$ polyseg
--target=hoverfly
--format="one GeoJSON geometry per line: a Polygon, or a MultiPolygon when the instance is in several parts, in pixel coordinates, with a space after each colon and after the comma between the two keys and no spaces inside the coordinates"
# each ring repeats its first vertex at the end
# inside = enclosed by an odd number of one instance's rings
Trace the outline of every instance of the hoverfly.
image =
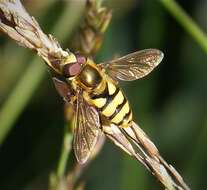
{"type": "Polygon", "coordinates": [[[15,1],[0,1],[0,30],[8,35],[17,42],[22,45],[37,52],[44,60],[51,71],[61,77],[52,77],[56,88],[59,93],[68,103],[72,105],[75,120],[74,125],[74,150],[77,160],[81,163],[86,162],[90,155],[101,133],[107,127],[113,129],[113,125],[121,129],[129,129],[133,124],[133,117],[129,102],[118,85],[118,80],[131,81],[143,77],[149,73],[160,63],[163,58],[163,53],[156,49],[148,49],[136,52],[111,61],[99,64],[95,64],[92,59],[81,55],[62,50],[58,42],[50,35],[47,36],[41,29],[37,21],[27,13],[19,0],[15,1]]]}
{"type": "Polygon", "coordinates": [[[160,50],[154,49],[145,49],[105,63],[95,64],[92,59],[83,56],[78,54],[74,54],[70,53],[65,61],[61,63],[61,70],[65,80],[61,80],[57,77],[53,77],[53,81],[58,92],[64,99],[72,105],[74,112],[75,121],[74,124],[74,140],[73,142],[74,152],[78,162],[82,164],[86,162],[90,155],[101,133],[102,126],[106,126],[115,125],[121,128],[126,128],[132,126],[133,117],[131,108],[127,99],[118,85],[118,80],[128,81],[132,81],[143,77],[150,73],[162,60],[164,55],[160,50]]]}

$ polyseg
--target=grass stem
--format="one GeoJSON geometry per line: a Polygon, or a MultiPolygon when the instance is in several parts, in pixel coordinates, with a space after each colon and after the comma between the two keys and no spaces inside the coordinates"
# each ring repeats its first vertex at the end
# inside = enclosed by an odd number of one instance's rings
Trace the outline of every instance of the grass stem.
{"type": "Polygon", "coordinates": [[[181,25],[191,36],[200,46],[205,52],[207,55],[207,37],[206,33],[202,31],[202,30],[198,25],[185,11],[175,0],[159,0],[159,1],[166,9],[181,25]]]}
{"type": "Polygon", "coordinates": [[[68,129],[70,127],[67,125],[66,124],[65,128],[62,147],[60,158],[58,162],[57,170],[56,174],[59,179],[62,179],[60,178],[64,177],[65,172],[68,158],[71,150],[72,148],[72,143],[73,135],[70,133],[68,129]]]}

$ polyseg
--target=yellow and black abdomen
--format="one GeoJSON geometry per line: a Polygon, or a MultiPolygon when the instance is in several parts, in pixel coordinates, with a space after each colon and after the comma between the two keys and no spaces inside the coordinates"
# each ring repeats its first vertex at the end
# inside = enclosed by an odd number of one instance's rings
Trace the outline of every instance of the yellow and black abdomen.
{"type": "Polygon", "coordinates": [[[108,121],[117,125],[118,126],[122,127],[126,127],[130,126],[132,119],[132,112],[130,107],[128,101],[118,86],[115,85],[112,81],[108,80],[106,80],[104,89],[100,93],[95,95],[93,94],[90,95],[90,102],[100,111],[102,116],[108,121]]]}

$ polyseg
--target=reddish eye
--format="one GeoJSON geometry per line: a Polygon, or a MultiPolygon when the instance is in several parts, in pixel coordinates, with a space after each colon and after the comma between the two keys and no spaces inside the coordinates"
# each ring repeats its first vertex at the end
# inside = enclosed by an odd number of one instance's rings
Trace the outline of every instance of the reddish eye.
{"type": "Polygon", "coordinates": [[[75,76],[80,73],[81,70],[81,66],[86,63],[86,58],[78,53],[76,54],[75,54],[77,61],[77,62],[65,64],[63,68],[63,72],[64,76],[68,78],[71,77],[75,76]]]}
{"type": "Polygon", "coordinates": [[[80,72],[81,68],[81,64],[77,62],[75,63],[70,63],[65,65],[63,69],[63,74],[64,72],[65,77],[72,77],[76,75],[80,72]]]}

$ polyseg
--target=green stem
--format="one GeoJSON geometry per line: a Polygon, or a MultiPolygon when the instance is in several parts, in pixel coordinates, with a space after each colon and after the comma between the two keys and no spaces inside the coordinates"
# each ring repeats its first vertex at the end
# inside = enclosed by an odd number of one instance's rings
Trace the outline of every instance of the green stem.
{"type": "MultiPolygon", "coordinates": [[[[13,125],[31,98],[44,76],[45,70],[43,64],[38,63],[40,59],[35,58],[28,67],[25,72],[17,83],[16,87],[12,91],[11,93],[3,105],[0,110],[0,145],[1,145],[11,129],[13,125]]],[[[80,3],[79,0],[79,7],[78,4],[72,1],[72,2],[67,4],[67,6],[64,11],[64,12],[56,24],[52,31],[54,34],[60,38],[62,42],[71,35],[72,30],[78,22],[83,11],[84,6],[84,2],[80,3]],[[64,28],[64,32],[60,31],[61,25],[63,30],[64,28]]]]}
{"type": "Polygon", "coordinates": [[[207,37],[206,33],[203,32],[200,28],[185,11],[185,10],[180,7],[175,0],[159,0],[162,5],[169,11],[182,26],[195,40],[202,48],[205,52],[206,54],[207,52],[207,37]]]}
{"type": "Polygon", "coordinates": [[[58,178],[59,179],[60,179],[64,176],[67,163],[67,162],[69,155],[70,152],[72,147],[72,143],[73,135],[68,131],[69,127],[67,124],[65,127],[63,143],[60,157],[59,162],[58,160],[58,165],[56,174],[58,178]]]}
{"type": "Polygon", "coordinates": [[[0,143],[1,145],[7,135],[11,129],[16,120],[28,102],[36,88],[40,82],[43,78],[45,71],[44,65],[39,63],[39,59],[35,58],[30,64],[30,66],[28,67],[23,75],[15,87],[12,91],[8,98],[4,103],[0,111],[0,143]]]}

